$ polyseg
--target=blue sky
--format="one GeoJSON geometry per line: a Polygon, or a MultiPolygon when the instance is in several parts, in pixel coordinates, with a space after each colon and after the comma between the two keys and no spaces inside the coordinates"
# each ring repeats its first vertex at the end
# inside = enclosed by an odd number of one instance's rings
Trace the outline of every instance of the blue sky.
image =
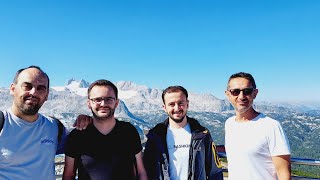
{"type": "Polygon", "coordinates": [[[272,0],[258,1],[231,1],[227,0],[197,1],[182,0],[174,1],[159,0],[113,1],[55,0],[49,1],[20,1],[0,1],[0,87],[8,87],[12,81],[14,74],[18,69],[31,65],[37,65],[47,72],[51,79],[51,86],[57,86],[64,85],[69,78],[84,79],[90,82],[102,78],[108,79],[115,82],[123,80],[155,88],[163,89],[170,85],[182,85],[190,91],[198,93],[209,93],[221,99],[225,99],[224,92],[229,75],[241,71],[249,72],[255,77],[259,91],[257,100],[276,101],[313,101],[320,102],[319,90],[320,64],[320,0],[306,0],[276,1],[272,0]]]}

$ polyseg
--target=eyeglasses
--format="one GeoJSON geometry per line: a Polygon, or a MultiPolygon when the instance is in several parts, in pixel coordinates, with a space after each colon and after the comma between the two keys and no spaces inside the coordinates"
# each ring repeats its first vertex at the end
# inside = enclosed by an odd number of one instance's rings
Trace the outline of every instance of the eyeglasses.
{"type": "Polygon", "coordinates": [[[243,89],[229,89],[228,91],[234,96],[238,96],[242,90],[244,96],[251,95],[255,89],[253,88],[245,88],[243,89]]]}
{"type": "Polygon", "coordinates": [[[89,99],[95,104],[101,104],[103,100],[105,102],[103,103],[109,104],[113,104],[115,102],[116,98],[112,97],[104,97],[106,98],[102,97],[97,97],[99,98],[95,98],[89,99]]]}

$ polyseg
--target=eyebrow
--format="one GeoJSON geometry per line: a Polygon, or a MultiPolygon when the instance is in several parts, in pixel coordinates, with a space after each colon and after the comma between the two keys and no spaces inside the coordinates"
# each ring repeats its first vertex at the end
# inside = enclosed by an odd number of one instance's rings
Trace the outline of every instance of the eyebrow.
{"type": "Polygon", "coordinates": [[[23,82],[20,84],[29,84],[33,86],[39,87],[43,87],[48,88],[46,85],[46,83],[42,84],[38,84],[36,85],[30,82],[23,82]]]}

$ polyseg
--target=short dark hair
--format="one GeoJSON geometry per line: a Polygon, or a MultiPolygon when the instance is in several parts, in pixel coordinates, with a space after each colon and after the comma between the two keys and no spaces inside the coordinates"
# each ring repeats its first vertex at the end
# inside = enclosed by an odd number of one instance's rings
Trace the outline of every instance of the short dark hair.
{"type": "Polygon", "coordinates": [[[186,89],[184,87],[180,86],[170,86],[168,87],[163,91],[162,96],[163,103],[165,103],[165,102],[164,98],[165,94],[175,92],[181,91],[186,97],[187,100],[188,98],[188,93],[186,89]]]}
{"type": "Polygon", "coordinates": [[[111,81],[103,79],[99,79],[101,80],[98,80],[94,82],[89,86],[88,91],[88,98],[90,98],[89,96],[91,91],[94,86],[110,86],[113,90],[115,94],[117,99],[118,99],[118,90],[117,88],[111,81]]]}
{"type": "Polygon", "coordinates": [[[21,72],[27,69],[33,68],[38,69],[41,73],[43,75],[47,78],[48,82],[48,89],[49,87],[50,81],[48,75],[38,66],[32,65],[30,66],[25,68],[19,69],[16,73],[14,78],[13,83],[16,84],[18,83],[18,79],[21,72]]]}
{"type": "Polygon", "coordinates": [[[238,78],[244,78],[248,80],[249,80],[252,85],[254,89],[256,89],[256,85],[255,81],[253,77],[250,73],[243,72],[240,72],[236,73],[230,76],[230,77],[228,81],[227,90],[229,87],[229,81],[230,83],[231,79],[238,78]]]}

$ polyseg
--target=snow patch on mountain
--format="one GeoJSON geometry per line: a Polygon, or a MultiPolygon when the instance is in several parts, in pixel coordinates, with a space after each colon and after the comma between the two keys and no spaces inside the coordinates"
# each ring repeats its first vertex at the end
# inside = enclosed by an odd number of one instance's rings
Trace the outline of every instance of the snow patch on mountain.
{"type": "Polygon", "coordinates": [[[90,83],[82,79],[80,81],[74,80],[73,78],[67,81],[67,86],[61,86],[53,87],[51,88],[57,91],[70,91],[72,93],[76,94],[80,96],[87,96],[87,90],[90,84],[90,83]]]}
{"type": "Polygon", "coordinates": [[[136,84],[130,81],[120,81],[114,84],[118,87],[118,89],[123,91],[130,90],[138,90],[136,91],[147,89],[149,88],[147,86],[139,85],[136,84]]]}
{"type": "Polygon", "coordinates": [[[134,98],[137,94],[137,92],[132,90],[128,90],[122,91],[124,90],[118,90],[118,97],[121,99],[127,99],[134,98]]]}

